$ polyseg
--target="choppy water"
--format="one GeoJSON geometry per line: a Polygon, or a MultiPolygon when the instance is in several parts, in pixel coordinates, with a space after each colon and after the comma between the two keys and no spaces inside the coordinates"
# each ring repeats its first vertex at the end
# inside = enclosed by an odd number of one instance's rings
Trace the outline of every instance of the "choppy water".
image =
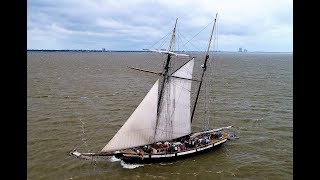
{"type": "MultiPolygon", "coordinates": [[[[129,165],[115,159],[99,162],[79,160],[66,154],[75,147],[81,152],[99,152],[113,136],[134,110],[146,94],[156,80],[158,76],[130,70],[126,66],[132,66],[157,71],[161,69],[163,59],[161,55],[146,53],[58,52],[28,52],[27,59],[27,179],[34,179],[208,179],[293,179],[293,70],[292,54],[280,53],[216,53],[214,64],[214,71],[209,73],[211,83],[207,85],[210,98],[209,117],[211,127],[216,127],[232,125],[236,127],[233,131],[241,138],[237,140],[229,141],[214,151],[187,159],[171,163],[137,166],[129,165]]],[[[201,111],[197,111],[192,130],[199,130],[203,127],[201,111]]],[[[196,62],[195,67],[199,67],[201,62],[196,62]]],[[[199,61],[204,60],[199,56],[199,61]]]]}

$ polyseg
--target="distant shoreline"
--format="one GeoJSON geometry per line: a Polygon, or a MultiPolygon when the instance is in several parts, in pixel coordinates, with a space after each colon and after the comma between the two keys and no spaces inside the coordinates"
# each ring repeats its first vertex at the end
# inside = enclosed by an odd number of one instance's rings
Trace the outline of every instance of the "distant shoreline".
{"type": "Polygon", "coordinates": [[[38,51],[53,52],[147,52],[145,51],[136,51],[120,50],[104,50],[106,51],[100,50],[41,50],[29,49],[26,51],[38,51]]]}
{"type": "MultiPolygon", "coordinates": [[[[27,51],[42,52],[150,52],[152,51],[148,51],[140,50],[142,51],[136,50],[104,50],[106,51],[100,50],[47,50],[31,49],[27,49],[27,51]]],[[[241,54],[250,53],[294,53],[292,52],[275,52],[257,51],[244,52],[232,51],[214,51],[212,52],[227,53],[237,53],[241,54]]],[[[185,51],[188,52],[204,52],[202,51],[185,51]]],[[[177,52],[182,52],[180,51],[174,51],[177,52]]]]}

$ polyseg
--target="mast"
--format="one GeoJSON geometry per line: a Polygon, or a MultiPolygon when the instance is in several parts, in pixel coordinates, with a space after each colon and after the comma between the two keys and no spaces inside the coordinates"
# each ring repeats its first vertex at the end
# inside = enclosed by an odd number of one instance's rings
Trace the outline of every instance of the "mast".
{"type": "Polygon", "coordinates": [[[171,51],[173,42],[175,38],[175,34],[176,26],[178,18],[177,17],[175,24],[175,26],[173,30],[171,39],[170,44],[168,50],[169,51],[171,51]]]}
{"type": "MultiPolygon", "coordinates": [[[[163,80],[161,86],[160,93],[158,99],[157,111],[157,115],[158,117],[160,112],[160,107],[162,99],[163,92],[165,81],[167,80],[168,76],[169,65],[170,63],[171,58],[171,54],[168,53],[167,55],[166,64],[165,62],[164,72],[162,73],[163,75],[163,80]]],[[[175,36],[176,27],[178,18],[177,17],[175,24],[172,34],[169,47],[168,50],[169,53],[171,51],[173,42],[174,42],[175,36]]],[[[158,119],[159,119],[157,116],[156,126],[158,125],[158,119]]]]}
{"type": "Polygon", "coordinates": [[[191,124],[192,122],[195,111],[201,88],[203,80],[204,75],[207,67],[207,61],[209,57],[209,51],[210,47],[213,34],[216,21],[217,17],[217,13],[216,15],[213,26],[210,37],[207,50],[206,53],[204,64],[202,66],[202,71],[203,69],[202,73],[199,86],[197,92],[196,98],[192,112],[191,117],[191,124]]]}

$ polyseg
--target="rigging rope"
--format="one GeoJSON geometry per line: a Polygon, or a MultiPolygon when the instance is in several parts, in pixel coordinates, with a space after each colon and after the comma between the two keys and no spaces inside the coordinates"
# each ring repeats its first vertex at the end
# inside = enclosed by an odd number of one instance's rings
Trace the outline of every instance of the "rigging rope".
{"type": "Polygon", "coordinates": [[[87,142],[85,137],[86,133],[85,132],[85,125],[84,127],[85,124],[80,117],[79,120],[81,123],[81,128],[82,134],[81,135],[81,139],[83,143],[82,145],[85,145],[87,152],[90,152],[90,150],[89,150],[87,142]]]}
{"type": "Polygon", "coordinates": [[[172,31],[169,31],[167,34],[158,41],[151,46],[151,48],[157,44],[158,43],[169,35],[172,31]]]}
{"type": "MultiPolygon", "coordinates": [[[[211,70],[210,75],[212,83],[210,81],[210,84],[214,84],[215,76],[214,70],[215,66],[213,65],[215,65],[215,61],[214,61],[215,59],[213,55],[214,55],[215,48],[217,52],[217,49],[215,45],[216,41],[217,43],[218,37],[217,39],[218,35],[218,30],[216,27],[213,42],[213,46],[211,46],[211,58],[212,56],[209,66],[210,64],[211,70]]],[[[212,120],[214,123],[215,119],[215,105],[214,100],[215,102],[215,97],[213,93],[213,95],[212,98],[209,98],[210,106],[210,107],[212,106],[213,115],[212,120]]],[[[213,88],[215,87],[213,86],[214,87],[211,87],[213,92],[214,93],[215,93],[213,88]]],[[[218,27],[218,23],[216,23],[217,28],[218,27]]]]}
{"type": "Polygon", "coordinates": [[[211,22],[205,27],[195,35],[186,43],[182,46],[184,46],[188,43],[195,37],[199,34],[205,29],[212,23],[214,22],[214,20],[211,22]]]}
{"type": "MultiPolygon", "coordinates": [[[[201,46],[196,46],[192,43],[190,41],[190,45],[194,47],[192,48],[195,48],[195,50],[200,51],[202,50],[199,48],[201,46]]],[[[181,36],[185,39],[187,39],[187,38],[178,32],[180,36],[181,36]]],[[[183,47],[187,44],[185,44],[181,47],[183,47]]]]}
{"type": "MultiPolygon", "coordinates": [[[[90,152],[91,150],[90,146],[88,145],[88,142],[92,141],[91,140],[91,138],[86,137],[88,136],[86,132],[85,121],[81,118],[79,118],[81,130],[80,129],[81,135],[80,133],[82,143],[81,146],[85,145],[84,146],[87,152],[90,152]]],[[[99,112],[101,115],[101,111],[100,113],[97,108],[96,103],[92,102],[92,100],[90,98],[86,97],[81,97],[81,99],[87,103],[90,103],[91,104],[91,108],[92,106],[98,115],[99,112]]],[[[79,113],[83,115],[83,112],[81,112],[79,113]]]]}
{"type": "MultiPolygon", "coordinates": [[[[204,115],[205,113],[204,118],[204,130],[208,130],[209,129],[209,125],[208,112],[208,107],[207,102],[209,99],[209,97],[207,91],[207,82],[205,80],[204,85],[205,96],[204,105],[204,112],[205,110],[204,115]]],[[[204,79],[206,80],[208,78],[204,79]]]]}

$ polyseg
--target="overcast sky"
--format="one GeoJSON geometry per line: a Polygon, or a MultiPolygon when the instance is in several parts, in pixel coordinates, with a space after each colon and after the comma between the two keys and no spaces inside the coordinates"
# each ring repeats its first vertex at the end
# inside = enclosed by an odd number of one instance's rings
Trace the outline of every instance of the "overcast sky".
{"type": "Polygon", "coordinates": [[[176,50],[205,50],[207,45],[214,17],[218,12],[214,50],[236,51],[241,47],[250,51],[287,52],[293,52],[293,0],[176,0],[27,0],[27,49],[79,49],[100,50],[104,47],[108,50],[141,50],[145,48],[168,48],[161,46],[162,38],[172,31],[176,18],[178,18],[176,43],[176,50]],[[199,32],[201,33],[188,42],[191,38],[199,32]]]}

